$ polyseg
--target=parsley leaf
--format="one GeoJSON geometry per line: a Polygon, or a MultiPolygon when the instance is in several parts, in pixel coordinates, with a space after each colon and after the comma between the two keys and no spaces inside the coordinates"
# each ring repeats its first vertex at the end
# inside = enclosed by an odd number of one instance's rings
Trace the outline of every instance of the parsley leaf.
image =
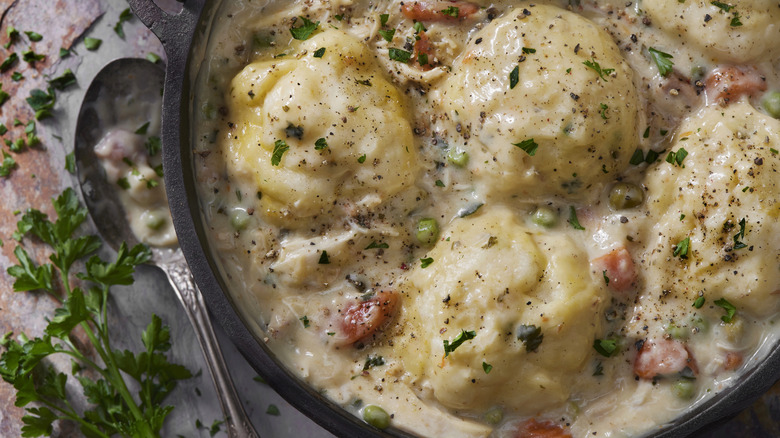
{"type": "Polygon", "coordinates": [[[304,328],[309,328],[310,326],[310,322],[307,316],[305,315],[299,318],[299,319],[303,324],[304,328]]]}
{"type": "Polygon", "coordinates": [[[518,84],[519,80],[519,66],[516,65],[510,73],[509,75],[510,85],[510,89],[512,89],[518,84]]]}
{"type": "Polygon", "coordinates": [[[738,12],[735,11],[733,16],[730,22],[730,26],[733,27],[738,27],[743,25],[743,24],[740,20],[741,17],[738,12]]]}
{"type": "Polygon", "coordinates": [[[92,51],[94,51],[98,49],[101,45],[102,44],[102,40],[97,38],[87,37],[85,38],[84,39],[84,44],[86,49],[92,51]]]}
{"type": "Polygon", "coordinates": [[[742,218],[739,222],[740,228],[739,232],[733,236],[734,247],[733,248],[734,250],[746,248],[748,246],[740,240],[744,238],[746,225],[746,219],[742,218]]]}
{"type": "Polygon", "coordinates": [[[380,14],[380,25],[384,27],[387,23],[389,18],[389,14],[380,14]]]}
{"type": "Polygon", "coordinates": [[[731,323],[736,313],[736,307],[724,298],[721,298],[713,302],[714,304],[722,308],[726,311],[726,315],[721,316],[721,320],[726,323],[731,323]]]}
{"type": "Polygon", "coordinates": [[[4,72],[10,69],[18,59],[18,57],[17,53],[13,52],[0,64],[0,72],[4,72]]]}
{"type": "Polygon", "coordinates": [[[390,59],[396,61],[404,63],[408,63],[411,58],[412,54],[411,52],[405,50],[394,48],[390,48],[388,52],[390,59]]]}
{"type": "Polygon", "coordinates": [[[671,164],[681,166],[679,167],[684,167],[682,164],[684,160],[688,154],[687,150],[681,147],[678,151],[670,151],[666,158],[666,162],[671,164]]]}
{"type": "Polygon", "coordinates": [[[696,298],[692,305],[693,307],[698,309],[702,307],[704,305],[705,301],[705,297],[704,296],[700,296],[696,298]]]}
{"type": "Polygon", "coordinates": [[[534,156],[538,148],[538,144],[534,140],[533,138],[529,138],[518,143],[513,143],[513,145],[518,147],[524,151],[530,156],[534,156]]]}
{"type": "Polygon", "coordinates": [[[470,331],[462,330],[460,334],[455,337],[452,342],[445,340],[443,342],[445,357],[447,357],[465,342],[475,338],[477,334],[476,331],[470,331]]]}
{"type": "Polygon", "coordinates": [[[365,250],[372,249],[385,249],[389,248],[389,244],[385,243],[377,243],[376,241],[372,241],[365,249],[364,247],[365,250]]]}
{"type": "Polygon", "coordinates": [[[657,67],[660,74],[665,77],[667,76],[672,72],[674,63],[670,60],[674,57],[667,53],[658,50],[654,48],[650,47],[648,51],[652,60],[653,60],[657,67]]]}
{"type": "Polygon", "coordinates": [[[520,325],[517,330],[517,339],[522,341],[525,346],[526,352],[535,352],[542,342],[544,335],[542,334],[541,327],[537,327],[534,325],[520,325]]]}
{"type": "Polygon", "coordinates": [[[324,149],[328,147],[328,144],[325,138],[320,138],[315,141],[315,150],[320,150],[324,149]]]}
{"type": "Polygon", "coordinates": [[[154,136],[150,136],[147,140],[144,145],[148,155],[150,157],[154,156],[160,153],[162,147],[161,138],[154,136]]]}
{"type": "Polygon", "coordinates": [[[446,16],[457,18],[459,14],[459,7],[450,6],[445,9],[440,11],[440,13],[446,16]]]}
{"type": "Polygon", "coordinates": [[[365,371],[369,370],[370,368],[385,365],[385,362],[382,356],[374,356],[368,355],[362,370],[365,371]]]}
{"type": "Polygon", "coordinates": [[[290,148],[284,140],[276,140],[272,154],[271,164],[274,166],[279,166],[283,155],[287,152],[290,148]]]}
{"type": "Polygon", "coordinates": [[[600,78],[606,82],[608,82],[607,77],[616,70],[612,68],[602,68],[592,57],[591,60],[587,60],[583,62],[585,66],[593,70],[598,74],[600,78]]]}
{"type": "Polygon", "coordinates": [[[324,56],[326,49],[325,47],[321,47],[314,52],[313,57],[317,58],[321,58],[324,56]]]}
{"type": "Polygon", "coordinates": [[[40,120],[52,116],[51,110],[56,102],[56,98],[52,87],[49,87],[47,91],[45,92],[39,89],[33,89],[30,93],[30,97],[26,98],[27,102],[35,112],[36,119],[40,120]]]}
{"type": "Polygon", "coordinates": [[[431,265],[434,261],[434,259],[429,257],[427,258],[421,258],[420,261],[421,262],[420,267],[424,269],[431,265]]]}
{"type": "Polygon", "coordinates": [[[574,206],[570,206],[569,209],[569,214],[568,223],[570,223],[574,229],[579,230],[585,230],[585,228],[580,225],[577,215],[576,210],[574,206]]]}
{"type": "Polygon", "coordinates": [[[41,41],[43,38],[43,36],[33,31],[25,31],[24,33],[27,35],[30,40],[30,41],[35,42],[41,41]]]}
{"type": "Polygon", "coordinates": [[[323,250],[319,259],[318,264],[330,264],[330,262],[328,254],[326,250],[323,250]]]}
{"type": "Polygon", "coordinates": [[[691,238],[687,237],[680,242],[674,247],[673,255],[682,259],[687,259],[690,249],[690,239],[691,238]]]}
{"type": "Polygon", "coordinates": [[[493,367],[492,365],[488,363],[483,361],[482,366],[485,373],[485,374],[489,374],[492,371],[493,367]]]}
{"type": "Polygon", "coordinates": [[[71,85],[76,84],[76,77],[69,67],[63,73],[63,74],[53,79],[48,82],[51,87],[58,90],[62,90],[71,85]]]}
{"type": "Polygon", "coordinates": [[[317,29],[320,22],[318,21],[315,23],[304,17],[300,16],[299,18],[302,20],[302,24],[298,27],[291,27],[290,31],[294,39],[301,40],[307,40],[313,33],[317,29]]]}
{"type": "Polygon", "coordinates": [[[396,31],[396,29],[387,29],[389,30],[380,29],[378,32],[381,37],[387,42],[391,42],[393,38],[396,31]]]}
{"type": "Polygon", "coordinates": [[[641,149],[636,149],[629,162],[632,165],[638,165],[644,162],[644,155],[641,149]]]}

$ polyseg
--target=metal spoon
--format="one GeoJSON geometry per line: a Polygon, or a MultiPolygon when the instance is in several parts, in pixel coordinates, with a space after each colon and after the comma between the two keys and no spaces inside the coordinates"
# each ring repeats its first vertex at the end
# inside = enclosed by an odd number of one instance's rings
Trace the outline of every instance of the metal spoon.
{"type": "MultiPolygon", "coordinates": [[[[132,127],[131,132],[151,119],[155,119],[158,127],[164,72],[160,67],[146,60],[125,58],[113,61],[104,67],[90,84],[78,115],[74,147],[80,185],[88,210],[102,238],[116,251],[124,240],[129,245],[137,244],[138,240],[131,230],[115,185],[108,182],[104,171],[94,151],[95,146],[110,128],[118,126],[132,127]],[[133,104],[142,109],[134,118],[143,117],[143,120],[132,120],[133,114],[127,108],[133,104]]],[[[153,256],[151,263],[163,270],[182,304],[191,323],[206,360],[225,419],[226,432],[230,438],[254,438],[258,437],[244,410],[228,372],[201,294],[195,285],[181,250],[177,246],[173,248],[151,248],[153,256]]]]}

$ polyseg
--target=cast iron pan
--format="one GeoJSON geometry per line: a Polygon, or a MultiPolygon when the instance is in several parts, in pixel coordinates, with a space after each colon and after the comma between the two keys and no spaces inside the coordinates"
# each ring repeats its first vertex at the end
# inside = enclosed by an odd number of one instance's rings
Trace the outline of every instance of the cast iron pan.
{"type": "MultiPolygon", "coordinates": [[[[411,437],[404,432],[391,429],[380,431],[364,423],[319,393],[287,370],[264,344],[247,328],[226,291],[226,285],[219,275],[217,264],[208,248],[208,242],[196,192],[190,140],[190,124],[192,95],[191,69],[197,69],[204,57],[203,49],[208,38],[211,19],[219,1],[197,0],[185,0],[180,14],[172,15],[164,12],[150,0],[128,0],[136,15],[161,41],[168,57],[163,100],[162,130],[164,177],[174,224],[182,250],[212,315],[222,326],[231,339],[256,371],[286,400],[326,429],[340,437],[411,437]]],[[[672,422],[648,434],[651,438],[667,438],[691,436],[730,418],[733,414],[747,407],[771,387],[780,377],[780,350],[776,345],[765,360],[744,372],[736,383],[672,422]]]]}

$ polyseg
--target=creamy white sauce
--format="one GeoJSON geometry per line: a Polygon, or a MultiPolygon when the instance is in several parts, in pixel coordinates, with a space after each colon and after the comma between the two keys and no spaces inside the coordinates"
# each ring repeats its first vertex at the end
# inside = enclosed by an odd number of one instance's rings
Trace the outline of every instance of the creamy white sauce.
{"type": "Polygon", "coordinates": [[[762,110],[763,90],[780,91],[776,42],[780,31],[780,9],[761,1],[743,1],[726,11],[705,1],[581,2],[477,2],[476,9],[463,2],[265,1],[225,1],[217,11],[195,101],[195,164],[204,215],[211,229],[210,242],[233,294],[256,332],[292,371],[357,415],[365,405],[379,405],[392,416],[391,425],[424,436],[513,437],[530,424],[543,425],[574,436],[620,437],[646,434],[730,385],[744,369],[759,361],[777,338],[776,319],[780,278],[778,158],[780,123],[762,110]],[[419,15],[425,35],[402,10],[417,4],[437,16],[453,5],[471,16],[449,21],[419,15]],[[426,69],[414,52],[408,64],[390,59],[389,49],[415,51],[427,40],[431,45],[426,69]],[[320,25],[305,42],[292,39],[289,28],[303,25],[302,16],[320,25]],[[674,70],[663,76],[647,49],[670,55],[674,70]],[[656,162],[633,164],[636,153],[660,155],[656,162]],[[609,196],[625,182],[635,204],[622,196],[609,196]],[[468,333],[474,334],[452,351],[445,347],[468,333]],[[723,322],[729,304],[737,309],[731,322],[723,322]],[[724,71],[720,95],[712,74],[724,71]],[[417,227],[435,220],[439,232],[417,227]],[[573,227],[573,210],[582,229],[573,227]]]}

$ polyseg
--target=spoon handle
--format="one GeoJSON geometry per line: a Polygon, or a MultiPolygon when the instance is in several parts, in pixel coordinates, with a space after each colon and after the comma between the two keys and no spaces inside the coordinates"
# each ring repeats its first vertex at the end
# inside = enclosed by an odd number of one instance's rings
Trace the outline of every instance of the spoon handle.
{"type": "Polygon", "coordinates": [[[244,410],[228,371],[201,294],[195,285],[188,267],[184,261],[179,262],[165,263],[160,266],[166,274],[171,285],[179,298],[194,329],[198,341],[204,354],[205,360],[216,389],[216,393],[224,415],[227,434],[229,438],[259,438],[244,410]]]}

